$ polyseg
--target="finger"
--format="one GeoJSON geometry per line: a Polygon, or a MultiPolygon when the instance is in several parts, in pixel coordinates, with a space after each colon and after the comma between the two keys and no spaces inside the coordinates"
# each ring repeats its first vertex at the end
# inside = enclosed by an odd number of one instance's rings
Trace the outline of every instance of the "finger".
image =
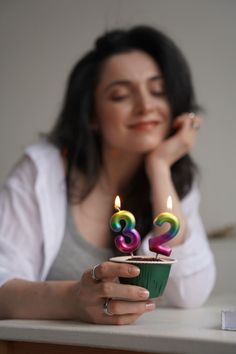
{"type": "Polygon", "coordinates": [[[186,122],[186,117],[182,115],[182,116],[179,117],[174,120],[173,124],[173,128],[176,129],[180,129],[186,122]]]}
{"type": "Polygon", "coordinates": [[[192,116],[188,113],[184,113],[180,115],[181,116],[176,117],[173,123],[173,128],[176,129],[180,129],[181,127],[185,127],[189,125],[190,125],[192,117],[191,119],[190,117],[192,116]]]}
{"type": "Polygon", "coordinates": [[[197,126],[200,127],[202,123],[202,118],[199,116],[193,113],[185,113],[180,116],[176,118],[173,124],[173,128],[176,129],[180,129],[181,127],[186,128],[193,128],[193,126],[197,126]]]}
{"type": "Polygon", "coordinates": [[[130,264],[119,263],[111,262],[107,261],[109,262],[104,262],[100,264],[96,267],[96,278],[101,280],[106,279],[112,279],[118,277],[125,277],[130,278],[138,276],[140,272],[140,269],[130,264]]]}
{"type": "Polygon", "coordinates": [[[109,305],[108,312],[114,315],[137,314],[140,315],[140,314],[154,310],[156,306],[155,306],[154,302],[150,301],[141,301],[137,302],[123,301],[111,299],[109,302],[109,305]]]}
{"type": "Polygon", "coordinates": [[[195,130],[195,132],[200,129],[200,128],[202,124],[202,119],[201,117],[197,117],[196,115],[196,117],[192,119],[190,127],[192,130],[195,130]]]}
{"type": "Polygon", "coordinates": [[[112,325],[126,325],[134,323],[140,316],[142,314],[137,315],[131,314],[127,314],[129,315],[116,315],[110,316],[104,315],[99,323],[107,324],[112,325]]]}
{"type": "Polygon", "coordinates": [[[202,123],[202,117],[199,116],[192,113],[189,113],[186,118],[187,126],[187,127],[191,129],[192,132],[193,132],[192,130],[198,130],[200,127],[202,123]]]}
{"type": "Polygon", "coordinates": [[[97,289],[97,293],[99,297],[106,298],[114,298],[125,299],[131,301],[136,301],[145,300],[149,298],[149,293],[147,289],[140,287],[132,285],[122,284],[111,282],[102,282],[98,285],[97,289]]]}

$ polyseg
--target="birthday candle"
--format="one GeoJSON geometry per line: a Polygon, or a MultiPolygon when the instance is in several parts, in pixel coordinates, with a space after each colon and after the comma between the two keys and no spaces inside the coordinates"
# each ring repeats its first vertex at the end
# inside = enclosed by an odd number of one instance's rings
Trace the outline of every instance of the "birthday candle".
{"type": "Polygon", "coordinates": [[[115,200],[115,209],[118,211],[112,215],[110,223],[112,231],[119,232],[122,230],[122,236],[121,234],[115,237],[115,244],[118,250],[124,253],[129,253],[133,254],[134,251],[139,247],[141,243],[141,239],[139,234],[135,227],[136,222],[134,216],[131,212],[124,210],[120,210],[120,199],[118,195],[115,200]],[[123,230],[120,222],[122,219],[125,223],[123,230]],[[125,237],[129,238],[130,242],[127,243],[125,237]]]}
{"type": "MultiPolygon", "coordinates": [[[[172,251],[170,247],[161,245],[171,240],[172,238],[176,236],[179,231],[180,227],[180,223],[178,218],[172,213],[168,212],[164,212],[162,213],[161,213],[155,218],[153,222],[154,226],[161,226],[165,223],[169,223],[170,225],[170,229],[165,233],[155,237],[149,239],[149,247],[150,251],[162,254],[168,256],[170,255],[172,251]]],[[[167,202],[167,208],[171,210],[172,208],[172,200],[171,196],[169,196],[167,202]]]]}

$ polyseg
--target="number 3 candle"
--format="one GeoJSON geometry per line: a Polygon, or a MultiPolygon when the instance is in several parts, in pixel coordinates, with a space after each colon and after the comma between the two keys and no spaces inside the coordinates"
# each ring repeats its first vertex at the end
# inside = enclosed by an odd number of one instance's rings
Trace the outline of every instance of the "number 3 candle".
{"type": "Polygon", "coordinates": [[[120,235],[116,236],[115,240],[115,244],[118,250],[119,250],[124,253],[131,253],[133,256],[133,252],[139,247],[141,243],[141,239],[139,234],[137,230],[135,228],[135,224],[136,224],[134,215],[130,212],[125,210],[120,210],[120,199],[118,195],[115,199],[115,209],[118,210],[117,212],[112,215],[110,223],[112,231],[118,232],[122,231],[122,235],[120,235]],[[122,219],[125,223],[125,225],[122,229],[121,223],[120,222],[122,219]],[[125,237],[129,237],[130,241],[131,242],[127,243],[125,237]]]}
{"type": "MultiPolygon", "coordinates": [[[[149,249],[153,252],[159,253],[168,256],[171,254],[171,248],[167,246],[163,246],[162,244],[165,243],[175,237],[179,231],[180,227],[179,219],[173,214],[169,212],[165,212],[161,213],[154,219],[153,224],[156,226],[161,226],[165,223],[169,223],[170,225],[170,229],[165,233],[161,235],[154,237],[149,240],[149,249]]],[[[171,210],[172,208],[172,200],[171,196],[169,196],[167,202],[167,208],[171,210]]]]}

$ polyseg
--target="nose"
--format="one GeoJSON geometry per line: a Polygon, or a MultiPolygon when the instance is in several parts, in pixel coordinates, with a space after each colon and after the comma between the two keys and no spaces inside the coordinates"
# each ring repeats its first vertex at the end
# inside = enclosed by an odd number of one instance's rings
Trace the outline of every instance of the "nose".
{"type": "Polygon", "coordinates": [[[136,113],[139,114],[146,114],[154,110],[154,101],[152,96],[147,92],[143,92],[138,92],[137,95],[135,105],[136,113]]]}

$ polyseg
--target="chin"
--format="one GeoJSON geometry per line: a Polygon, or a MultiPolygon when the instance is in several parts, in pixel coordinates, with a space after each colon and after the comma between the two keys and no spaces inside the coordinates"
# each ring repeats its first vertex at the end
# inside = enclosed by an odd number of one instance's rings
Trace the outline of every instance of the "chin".
{"type": "Polygon", "coordinates": [[[146,154],[152,151],[156,148],[157,148],[158,144],[152,144],[146,145],[148,144],[142,145],[141,144],[136,146],[134,145],[130,146],[125,149],[126,152],[128,152],[140,154],[146,154]]]}
{"type": "Polygon", "coordinates": [[[132,143],[131,140],[128,146],[128,149],[130,149],[135,152],[135,151],[138,153],[142,153],[144,154],[149,152],[152,151],[158,147],[161,142],[161,140],[154,138],[156,139],[149,139],[145,140],[147,139],[140,141],[136,141],[132,143]]]}
{"type": "Polygon", "coordinates": [[[152,151],[157,148],[160,143],[161,143],[163,139],[159,138],[155,137],[141,138],[141,139],[137,137],[133,137],[129,139],[125,139],[117,141],[113,140],[113,142],[108,142],[110,143],[106,145],[113,150],[122,151],[123,153],[142,154],[146,154],[152,151]]]}

